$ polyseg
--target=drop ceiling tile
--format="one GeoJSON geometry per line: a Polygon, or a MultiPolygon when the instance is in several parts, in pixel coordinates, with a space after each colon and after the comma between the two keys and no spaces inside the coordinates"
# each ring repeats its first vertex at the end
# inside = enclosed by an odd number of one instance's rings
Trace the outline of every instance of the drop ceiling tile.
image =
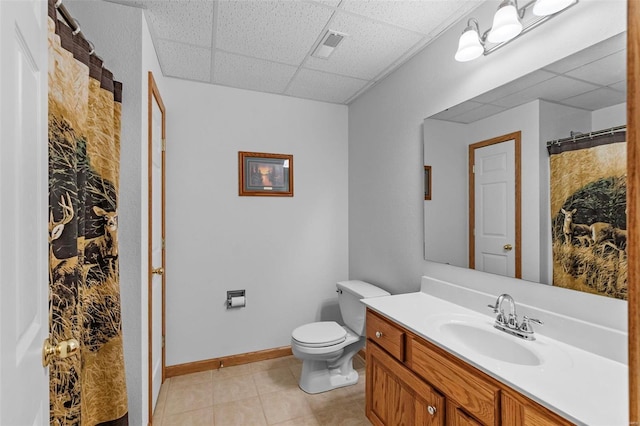
{"type": "Polygon", "coordinates": [[[210,47],[212,42],[213,14],[213,1],[207,0],[202,0],[188,1],[182,0],[180,1],[158,1],[150,2],[147,7],[147,17],[150,21],[150,25],[154,27],[155,32],[161,38],[183,43],[205,47],[210,47]]]}
{"type": "Polygon", "coordinates": [[[543,68],[560,74],[562,74],[588,63],[596,61],[615,52],[626,50],[626,32],[624,32],[594,45],[543,68]]]}
{"type": "Polygon", "coordinates": [[[320,100],[335,103],[343,103],[369,83],[368,81],[307,69],[301,69],[285,93],[292,96],[320,100]]]}
{"type": "Polygon", "coordinates": [[[211,49],[203,48],[165,40],[159,40],[157,45],[159,61],[164,75],[174,77],[206,82],[210,82],[211,49]]]}
{"type": "Polygon", "coordinates": [[[458,115],[450,120],[454,121],[467,124],[486,118],[499,113],[506,110],[507,108],[497,106],[488,104],[485,105],[462,114],[458,115]]]}
{"type": "Polygon", "coordinates": [[[615,90],[622,92],[626,94],[627,92],[627,82],[625,78],[624,80],[611,85],[609,87],[615,90]]]}
{"type": "Polygon", "coordinates": [[[626,51],[618,52],[570,71],[565,75],[604,86],[616,83],[626,78],[626,51]]]}
{"type": "Polygon", "coordinates": [[[330,25],[330,29],[349,34],[342,42],[328,59],[309,57],[304,67],[368,80],[372,79],[405,53],[410,48],[420,41],[421,37],[416,33],[343,13],[338,12],[330,25]]]}
{"type": "Polygon", "coordinates": [[[217,48],[225,51],[293,65],[298,65],[305,57],[317,40],[322,30],[335,11],[317,4],[297,1],[220,1],[218,5],[216,44],[217,48]]]}
{"type": "Polygon", "coordinates": [[[331,7],[338,7],[340,4],[342,0],[313,0],[313,3],[317,3],[325,5],[331,7]]]}
{"type": "Polygon", "coordinates": [[[464,12],[478,5],[478,1],[460,0],[408,1],[404,0],[389,1],[369,0],[344,0],[343,9],[366,17],[395,25],[424,34],[430,34],[437,30],[458,20],[460,16],[464,16],[464,12]]]}
{"type": "Polygon", "coordinates": [[[468,112],[481,107],[485,104],[483,104],[476,102],[470,100],[459,104],[434,115],[429,118],[435,119],[446,120],[452,121],[453,118],[457,116],[468,112]]]}
{"type": "Polygon", "coordinates": [[[542,99],[550,101],[559,102],[564,99],[597,89],[597,86],[562,76],[558,76],[509,96],[499,99],[493,102],[496,105],[511,108],[538,99],[542,99]]]}
{"type": "Polygon", "coordinates": [[[492,103],[497,100],[528,88],[556,76],[556,74],[542,70],[538,70],[524,76],[511,82],[473,98],[472,100],[483,103],[492,103]]]}
{"type": "Polygon", "coordinates": [[[563,100],[562,103],[568,105],[592,111],[595,110],[622,103],[626,101],[626,96],[624,93],[608,88],[601,88],[596,90],[563,100]]]}
{"type": "Polygon", "coordinates": [[[267,61],[260,59],[241,56],[224,52],[216,52],[213,79],[213,83],[252,90],[256,90],[277,93],[282,93],[298,68],[293,66],[267,61]]]}

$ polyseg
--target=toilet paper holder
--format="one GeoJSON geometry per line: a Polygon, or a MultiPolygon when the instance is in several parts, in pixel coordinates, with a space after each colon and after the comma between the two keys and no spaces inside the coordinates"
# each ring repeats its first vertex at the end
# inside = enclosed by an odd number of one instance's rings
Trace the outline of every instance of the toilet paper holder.
{"type": "Polygon", "coordinates": [[[230,291],[227,291],[227,298],[226,303],[227,309],[231,309],[245,307],[246,305],[246,291],[244,290],[234,290],[230,291]],[[232,299],[236,298],[240,298],[240,296],[243,300],[241,305],[236,305],[232,304],[232,299]]]}

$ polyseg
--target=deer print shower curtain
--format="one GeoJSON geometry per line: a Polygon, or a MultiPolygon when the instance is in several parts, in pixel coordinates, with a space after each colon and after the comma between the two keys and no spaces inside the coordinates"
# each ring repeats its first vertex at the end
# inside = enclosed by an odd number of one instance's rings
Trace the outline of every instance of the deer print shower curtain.
{"type": "Polygon", "coordinates": [[[73,338],[80,343],[79,353],[64,359],[56,358],[50,366],[50,420],[52,425],[128,425],[128,414],[122,336],[118,264],[117,209],[119,182],[121,84],[113,81],[111,72],[102,67],[102,61],[90,52],[89,44],[56,17],[56,8],[49,0],[49,196],[50,294],[49,307],[50,339],[54,343],[73,338]]]}
{"type": "Polygon", "coordinates": [[[549,144],[552,237],[553,285],[589,292],[622,299],[627,299],[626,207],[626,135],[624,131],[555,144],[549,144]]]}

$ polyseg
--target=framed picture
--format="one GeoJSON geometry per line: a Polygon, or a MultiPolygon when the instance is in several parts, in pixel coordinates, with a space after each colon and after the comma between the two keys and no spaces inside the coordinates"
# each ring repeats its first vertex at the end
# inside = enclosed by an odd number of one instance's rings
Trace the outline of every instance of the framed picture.
{"type": "Polygon", "coordinates": [[[427,200],[431,200],[432,192],[432,167],[425,164],[424,169],[424,199],[427,200]]]}
{"type": "Polygon", "coordinates": [[[272,196],[293,197],[293,155],[250,152],[244,152],[240,151],[238,156],[239,162],[239,196],[272,196]]]}

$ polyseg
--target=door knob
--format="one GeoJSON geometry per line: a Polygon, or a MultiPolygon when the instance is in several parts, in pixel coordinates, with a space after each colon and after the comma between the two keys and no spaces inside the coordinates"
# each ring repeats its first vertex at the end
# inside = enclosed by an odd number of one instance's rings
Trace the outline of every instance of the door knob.
{"type": "Polygon", "coordinates": [[[52,345],[48,338],[44,340],[42,355],[42,361],[43,367],[49,366],[54,357],[62,359],[67,358],[75,354],[79,351],[80,343],[75,339],[70,339],[59,342],[57,345],[52,345]]]}
{"type": "Polygon", "coordinates": [[[506,244],[503,246],[504,250],[509,251],[511,251],[513,248],[511,244],[506,244]]]}
{"type": "Polygon", "coordinates": [[[427,409],[429,414],[432,416],[434,416],[437,410],[436,409],[434,406],[429,405],[427,409]]]}
{"type": "Polygon", "coordinates": [[[152,270],[152,274],[161,275],[165,274],[164,273],[164,269],[163,267],[159,267],[157,268],[153,268],[152,270]]]}

